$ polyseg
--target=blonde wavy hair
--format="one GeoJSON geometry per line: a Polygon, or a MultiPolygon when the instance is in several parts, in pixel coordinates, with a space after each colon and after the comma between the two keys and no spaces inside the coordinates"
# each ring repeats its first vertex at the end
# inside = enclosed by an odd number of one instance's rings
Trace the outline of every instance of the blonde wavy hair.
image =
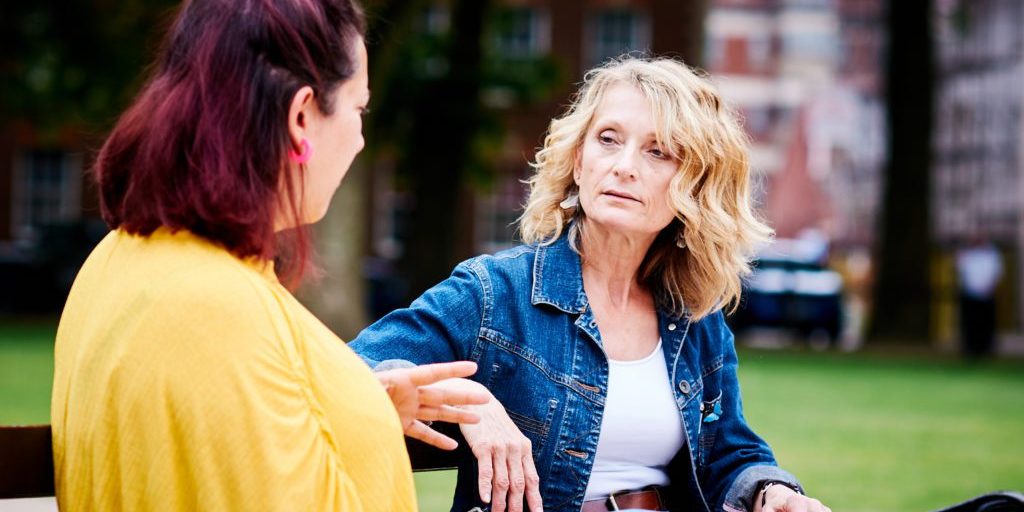
{"type": "Polygon", "coordinates": [[[605,93],[613,84],[627,83],[636,87],[648,101],[655,116],[657,143],[679,163],[667,193],[677,218],[656,237],[639,270],[640,281],[652,291],[658,304],[678,316],[688,313],[694,321],[725,307],[735,310],[741,293],[741,279],[750,272],[750,259],[758,246],[770,240],[773,231],[756,217],[751,206],[748,139],[735,112],[726,106],[709,80],[674,59],[624,56],[589,71],[566,113],[552,121],[542,147],[531,164],[536,173],[527,181],[531,191],[524,212],[519,219],[519,233],[526,244],[553,244],[568,227],[569,242],[575,251],[587,258],[579,243],[586,225],[586,214],[578,204],[567,209],[559,204],[577,190],[573,175],[577,155],[605,93]],[[682,250],[675,243],[680,229],[686,245],[682,250]]]}

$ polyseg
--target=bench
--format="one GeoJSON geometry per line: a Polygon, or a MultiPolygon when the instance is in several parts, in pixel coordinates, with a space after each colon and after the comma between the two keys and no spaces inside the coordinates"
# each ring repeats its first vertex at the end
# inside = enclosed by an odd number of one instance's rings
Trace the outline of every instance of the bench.
{"type": "MultiPolygon", "coordinates": [[[[0,426],[0,499],[29,498],[54,496],[54,473],[50,425],[36,425],[34,426],[0,426]]],[[[418,441],[407,438],[407,446],[414,471],[428,471],[453,469],[462,453],[457,450],[452,452],[437,449],[418,441]]]]}
{"type": "MultiPolygon", "coordinates": [[[[0,499],[47,497],[54,495],[54,475],[51,442],[51,430],[49,425],[31,426],[0,426],[0,499]]],[[[406,438],[407,446],[414,471],[427,471],[453,469],[459,457],[467,455],[464,442],[456,429],[444,424],[442,431],[460,441],[460,448],[453,452],[440,450],[418,441],[406,438]]],[[[954,506],[943,509],[937,512],[1016,511],[1024,509],[1024,494],[1004,491],[983,495],[954,506]]]]}

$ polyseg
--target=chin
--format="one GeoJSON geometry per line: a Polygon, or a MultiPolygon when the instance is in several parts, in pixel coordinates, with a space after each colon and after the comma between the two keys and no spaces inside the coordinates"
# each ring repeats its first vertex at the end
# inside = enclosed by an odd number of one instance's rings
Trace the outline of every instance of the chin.
{"type": "Polygon", "coordinates": [[[645,231],[646,223],[635,215],[624,215],[625,212],[616,212],[612,213],[602,212],[597,215],[588,215],[588,218],[591,223],[605,230],[616,232],[632,232],[645,231]]]}
{"type": "Polygon", "coordinates": [[[645,236],[659,233],[672,221],[670,220],[661,226],[655,225],[654,220],[646,215],[639,213],[617,208],[599,208],[593,212],[587,211],[587,222],[603,230],[610,232],[645,236]]]}

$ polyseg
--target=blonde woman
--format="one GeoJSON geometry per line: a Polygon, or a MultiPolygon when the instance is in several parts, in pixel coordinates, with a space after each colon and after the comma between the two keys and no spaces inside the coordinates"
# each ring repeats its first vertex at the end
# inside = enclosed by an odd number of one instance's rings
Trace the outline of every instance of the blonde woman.
{"type": "Polygon", "coordinates": [[[491,510],[588,512],[609,510],[824,511],[822,503],[804,496],[796,478],[777,467],[770,448],[748,428],[742,413],[733,337],[723,321],[722,309],[736,303],[752,249],[772,234],[751,212],[746,138],[734,115],[708,81],[675,60],[624,58],[589,72],[568,113],[554,120],[534,165],[529,200],[519,226],[526,245],[491,256],[476,257],[457,266],[451,277],[425,293],[408,308],[395,311],[364,331],[351,346],[373,366],[383,368],[467,359],[480,367],[473,380],[452,381],[452,387],[485,387],[496,400],[473,409],[483,418],[479,424],[460,426],[472,453],[461,464],[453,511],[490,506],[491,510]]]}

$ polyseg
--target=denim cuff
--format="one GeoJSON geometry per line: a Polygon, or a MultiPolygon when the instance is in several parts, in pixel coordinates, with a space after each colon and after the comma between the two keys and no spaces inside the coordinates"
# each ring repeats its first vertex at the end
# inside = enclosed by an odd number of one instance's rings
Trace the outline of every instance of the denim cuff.
{"type": "Polygon", "coordinates": [[[755,496],[764,481],[779,481],[787,484],[802,494],[804,492],[797,479],[790,473],[775,466],[767,465],[754,465],[743,470],[737,477],[727,492],[723,505],[723,510],[727,512],[746,512],[753,511],[755,496]]]}
{"type": "Polygon", "coordinates": [[[411,368],[418,365],[406,360],[396,359],[388,359],[390,360],[385,360],[378,363],[373,368],[373,372],[378,372],[397,369],[411,368]]]}

